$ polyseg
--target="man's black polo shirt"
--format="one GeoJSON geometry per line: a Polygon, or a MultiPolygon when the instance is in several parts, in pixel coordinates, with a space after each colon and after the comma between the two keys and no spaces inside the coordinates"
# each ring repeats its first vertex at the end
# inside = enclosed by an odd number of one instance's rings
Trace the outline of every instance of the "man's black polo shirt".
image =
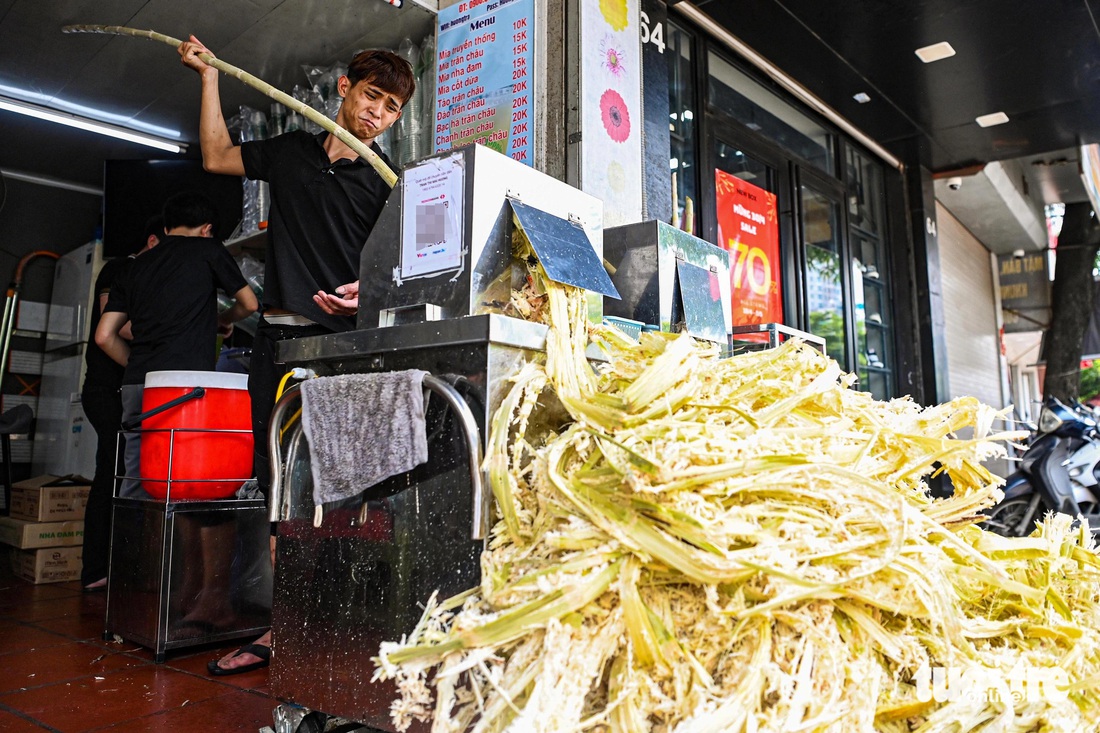
{"type": "MultiPolygon", "coordinates": [[[[331,165],[322,145],[328,133],[323,132],[315,136],[303,131],[295,131],[267,140],[242,143],[241,150],[247,178],[269,181],[271,198],[263,296],[263,305],[297,313],[335,331],[346,331],[355,328],[355,318],[326,315],[311,298],[319,290],[331,293],[339,286],[359,279],[360,253],[391,190],[367,161],[342,159],[331,165]]],[[[375,144],[372,149],[381,156],[381,150],[375,144]]]]}

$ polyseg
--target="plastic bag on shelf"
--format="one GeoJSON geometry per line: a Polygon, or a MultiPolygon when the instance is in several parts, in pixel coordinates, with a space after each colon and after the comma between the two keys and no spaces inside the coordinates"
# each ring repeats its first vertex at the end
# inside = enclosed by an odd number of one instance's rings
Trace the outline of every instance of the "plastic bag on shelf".
{"type": "Polygon", "coordinates": [[[347,73],[347,65],[338,63],[329,67],[309,66],[302,66],[311,87],[319,96],[322,104],[317,109],[322,112],[330,119],[335,119],[343,100],[338,91],[338,80],[347,73]]]}
{"type": "MultiPolygon", "coordinates": [[[[294,85],[292,92],[292,97],[314,109],[319,111],[323,110],[323,101],[319,92],[311,87],[307,87],[302,85],[294,85]]],[[[301,129],[313,134],[320,132],[322,128],[317,124],[311,120],[303,116],[298,116],[301,121],[301,129]]]]}
{"type": "MultiPolygon", "coordinates": [[[[240,320],[233,324],[234,330],[239,329],[243,332],[253,336],[255,335],[260,317],[259,312],[254,312],[245,318],[240,320]]],[[[218,312],[221,313],[231,308],[235,302],[233,298],[219,291],[217,295],[217,304],[218,312]]]]}
{"type": "MultiPolygon", "coordinates": [[[[400,166],[424,156],[428,152],[425,148],[421,132],[423,128],[423,85],[418,81],[415,91],[406,104],[401,117],[394,126],[394,162],[400,166]]],[[[415,76],[418,76],[417,69],[421,61],[421,52],[419,47],[408,38],[401,42],[396,51],[397,55],[409,62],[415,76]]]]}
{"type": "MultiPolygon", "coordinates": [[[[239,229],[239,236],[247,236],[259,230],[259,222],[266,219],[265,201],[267,197],[265,192],[261,191],[261,182],[242,178],[242,219],[239,229]]],[[[237,115],[226,122],[231,132],[236,134],[240,143],[261,139],[258,135],[266,135],[266,116],[260,111],[242,104],[237,115]]]]}
{"type": "Polygon", "coordinates": [[[286,107],[278,102],[274,102],[270,105],[269,126],[270,137],[274,137],[283,134],[286,130],[286,126],[288,111],[286,107]]]}
{"type": "Polygon", "coordinates": [[[434,35],[428,35],[425,39],[421,48],[419,68],[415,69],[417,73],[417,87],[421,91],[422,113],[421,129],[425,133],[427,153],[431,152],[430,138],[434,124],[436,91],[438,84],[437,76],[438,72],[436,57],[437,53],[436,39],[434,35]]]}
{"type": "Polygon", "coordinates": [[[264,265],[255,257],[248,253],[242,253],[236,260],[240,270],[247,282],[259,299],[262,299],[264,286],[264,265]]]}

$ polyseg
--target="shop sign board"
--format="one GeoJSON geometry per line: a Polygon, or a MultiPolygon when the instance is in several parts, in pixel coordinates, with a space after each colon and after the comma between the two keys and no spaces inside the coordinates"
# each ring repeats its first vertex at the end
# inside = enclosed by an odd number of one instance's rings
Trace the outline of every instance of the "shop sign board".
{"type": "Polygon", "coordinates": [[[433,140],[435,153],[472,143],[478,143],[529,165],[534,164],[534,0],[463,0],[439,11],[438,19],[437,82],[433,140]]]}
{"type": "Polygon", "coordinates": [[[1051,306],[1051,286],[1048,269],[1046,252],[1030,252],[1021,257],[1009,254],[998,256],[998,280],[1004,329],[1006,333],[1037,331],[1046,329],[1050,322],[1051,306]]]}
{"type": "Polygon", "coordinates": [[[740,326],[767,323],[783,323],[780,272],[778,219],[775,194],[722,170],[716,170],[716,197],[719,246],[729,251],[733,326],[740,326]]]}

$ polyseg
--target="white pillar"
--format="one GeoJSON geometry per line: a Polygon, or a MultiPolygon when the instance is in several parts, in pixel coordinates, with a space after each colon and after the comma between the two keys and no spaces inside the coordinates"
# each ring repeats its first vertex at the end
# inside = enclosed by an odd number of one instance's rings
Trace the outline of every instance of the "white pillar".
{"type": "Polygon", "coordinates": [[[641,221],[643,209],[642,131],[640,21],[639,0],[578,0],[576,31],[570,34],[576,45],[574,58],[578,80],[572,99],[577,106],[573,131],[570,136],[571,156],[578,164],[570,182],[604,201],[604,227],[641,221]]]}

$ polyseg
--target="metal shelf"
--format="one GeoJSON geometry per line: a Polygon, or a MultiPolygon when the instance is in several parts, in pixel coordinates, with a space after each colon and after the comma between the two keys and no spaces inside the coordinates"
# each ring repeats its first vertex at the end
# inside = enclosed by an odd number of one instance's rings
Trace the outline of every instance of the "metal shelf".
{"type": "Polygon", "coordinates": [[[267,240],[267,230],[264,229],[247,235],[235,237],[224,241],[223,245],[232,255],[236,256],[244,252],[257,253],[261,255],[260,259],[262,259],[262,254],[266,250],[267,240]]]}

